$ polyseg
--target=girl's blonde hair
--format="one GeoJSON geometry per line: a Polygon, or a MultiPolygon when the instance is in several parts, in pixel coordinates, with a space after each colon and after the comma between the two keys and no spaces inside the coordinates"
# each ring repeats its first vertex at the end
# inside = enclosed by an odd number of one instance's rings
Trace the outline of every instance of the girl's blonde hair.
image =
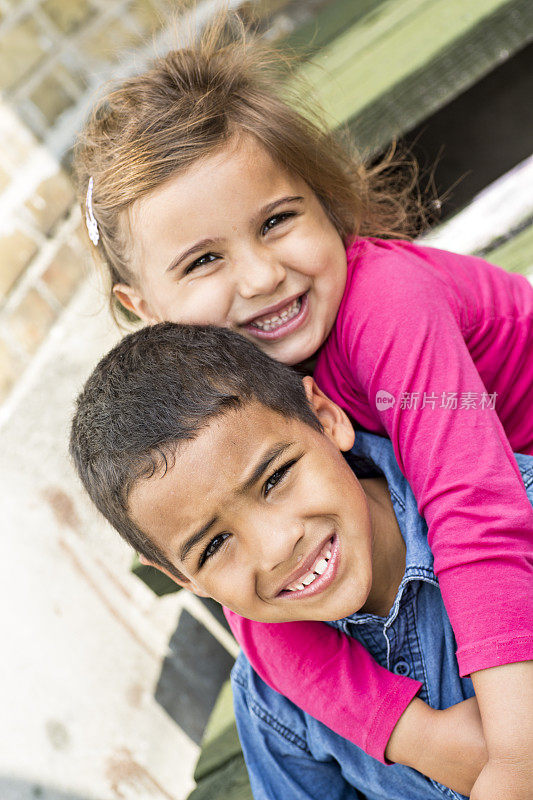
{"type": "Polygon", "coordinates": [[[305,181],[314,192],[343,240],[355,235],[406,236],[413,225],[413,206],[408,199],[415,180],[398,182],[391,154],[374,167],[366,168],[351,147],[330,131],[317,112],[303,105],[289,60],[245,30],[243,26],[227,25],[233,15],[218,16],[188,47],[172,51],[153,62],[150,70],[122,82],[99,101],[78,138],[74,154],[74,166],[83,213],[89,179],[93,181],[92,208],[98,227],[98,255],[105,266],[110,288],[120,281],[134,286],[136,278],[129,264],[127,210],[138,200],[199,159],[223,147],[237,133],[252,134],[279,165],[305,181]]]}

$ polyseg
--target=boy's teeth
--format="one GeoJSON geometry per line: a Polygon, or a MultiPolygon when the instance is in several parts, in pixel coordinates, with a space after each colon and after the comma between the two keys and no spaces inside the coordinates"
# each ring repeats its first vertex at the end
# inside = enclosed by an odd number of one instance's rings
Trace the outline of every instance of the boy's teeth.
{"type": "Polygon", "coordinates": [[[328,562],[325,558],[323,558],[315,565],[314,572],[315,572],[319,575],[323,574],[327,568],[328,562]]]}
{"type": "Polygon", "coordinates": [[[330,549],[326,549],[320,556],[314,566],[312,571],[305,575],[298,584],[293,584],[287,587],[287,590],[292,591],[301,590],[312,583],[315,579],[326,571],[331,553],[330,549]]]}
{"type": "Polygon", "coordinates": [[[255,320],[252,324],[262,330],[268,332],[278,327],[293,318],[299,312],[301,305],[301,301],[299,297],[291,303],[291,304],[278,314],[275,314],[270,317],[255,320]]]}

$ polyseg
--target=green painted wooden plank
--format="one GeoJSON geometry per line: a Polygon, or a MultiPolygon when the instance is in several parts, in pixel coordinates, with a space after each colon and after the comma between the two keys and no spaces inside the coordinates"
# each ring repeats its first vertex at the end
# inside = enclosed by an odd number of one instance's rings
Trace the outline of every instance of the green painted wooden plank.
{"type": "Polygon", "coordinates": [[[391,140],[404,134],[480,80],[502,60],[507,58],[526,44],[533,34],[533,4],[528,0],[516,0],[487,19],[463,37],[455,40],[435,58],[431,64],[413,72],[408,78],[396,84],[388,91],[350,120],[350,127],[355,139],[365,144],[367,151],[376,152],[385,148],[391,140]]]}
{"type": "Polygon", "coordinates": [[[253,800],[235,722],[231,684],[229,679],[223,686],[209,719],[203,739],[201,753],[195,769],[194,778],[198,786],[187,800],[253,800]]]}
{"type": "Polygon", "coordinates": [[[313,65],[306,65],[300,70],[304,80],[313,84],[314,95],[333,124],[349,122],[364,149],[382,147],[395,136],[400,135],[469,86],[493,68],[502,57],[506,57],[528,41],[533,32],[533,4],[527,0],[481,0],[467,4],[462,0],[388,0],[322,51],[313,65]]]}
{"type": "Polygon", "coordinates": [[[201,753],[195,769],[194,778],[197,783],[240,753],[241,749],[235,722],[231,684],[229,680],[222,687],[213,710],[211,714],[203,737],[201,753]]]}
{"type": "Polygon", "coordinates": [[[231,681],[228,679],[223,685],[220,691],[203,736],[202,746],[217,738],[228,725],[228,721],[234,721],[233,712],[233,698],[232,694],[231,681]]]}
{"type": "Polygon", "coordinates": [[[232,709],[228,714],[228,718],[226,726],[218,735],[207,743],[202,745],[202,749],[194,774],[195,781],[199,783],[211,774],[219,769],[230,760],[241,753],[241,747],[235,722],[232,709]]]}
{"type": "Polygon", "coordinates": [[[243,756],[241,754],[225,764],[218,770],[200,781],[197,787],[189,796],[187,800],[254,800],[243,756]]]}
{"type": "Polygon", "coordinates": [[[373,50],[386,35],[405,24],[408,20],[419,15],[426,6],[434,4],[437,0],[384,0],[361,19],[359,23],[349,28],[329,45],[323,48],[316,59],[302,68],[302,75],[315,87],[327,95],[332,80],[336,81],[346,66],[356,65],[359,70],[359,59],[368,51],[372,54],[373,50]]]}
{"type": "Polygon", "coordinates": [[[495,248],[489,250],[483,254],[489,261],[512,272],[518,272],[529,276],[533,275],[533,222],[522,231],[495,248]]]}
{"type": "Polygon", "coordinates": [[[339,0],[329,4],[319,12],[314,19],[298,28],[295,32],[288,35],[283,41],[283,45],[301,52],[302,56],[309,55],[324,47],[348,29],[358,23],[371,12],[375,11],[377,7],[384,4],[386,0],[339,0]]]}
{"type": "Polygon", "coordinates": [[[168,594],[177,592],[180,588],[176,583],[163,573],[153,567],[141,564],[137,554],[134,554],[130,570],[153,590],[156,595],[161,596],[168,594]]]}
{"type": "Polygon", "coordinates": [[[322,51],[319,58],[320,66],[313,84],[328,90],[328,75],[336,81],[361,75],[367,80],[358,88],[356,109],[363,106],[380,92],[389,88],[392,81],[397,82],[424,64],[430,63],[447,44],[464,35],[477,26],[483,20],[497,11],[515,4],[513,0],[478,0],[474,3],[461,0],[389,0],[382,4],[360,24],[354,26],[322,51]],[[327,74],[321,68],[326,66],[327,74]]]}

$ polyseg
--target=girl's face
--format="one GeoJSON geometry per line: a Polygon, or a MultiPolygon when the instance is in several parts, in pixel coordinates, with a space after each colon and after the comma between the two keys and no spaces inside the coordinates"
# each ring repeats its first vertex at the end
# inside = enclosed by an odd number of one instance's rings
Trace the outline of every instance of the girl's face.
{"type": "Polygon", "coordinates": [[[298,363],[316,352],[332,328],[344,290],[346,278],[346,255],[342,240],[312,190],[302,180],[285,172],[251,136],[240,136],[221,151],[198,162],[133,205],[127,220],[131,231],[133,271],[138,277],[136,288],[119,283],[114,290],[120,301],[147,322],[167,321],[228,327],[242,333],[275,359],[288,364],[298,363]]]}

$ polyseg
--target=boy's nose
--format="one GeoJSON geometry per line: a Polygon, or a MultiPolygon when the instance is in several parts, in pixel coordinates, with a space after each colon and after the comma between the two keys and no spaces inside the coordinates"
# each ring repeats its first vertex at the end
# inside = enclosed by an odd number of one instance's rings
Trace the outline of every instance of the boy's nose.
{"type": "Polygon", "coordinates": [[[254,524],[255,535],[254,550],[258,570],[264,574],[272,572],[282,565],[289,565],[294,559],[294,554],[297,547],[304,534],[303,525],[295,521],[280,520],[276,521],[272,520],[263,522],[256,517],[254,524]]]}
{"type": "Polygon", "coordinates": [[[273,294],[279,285],[286,278],[286,269],[277,261],[268,257],[263,257],[258,254],[254,254],[253,256],[243,259],[236,268],[238,285],[240,295],[245,299],[250,299],[256,296],[261,295],[269,296],[273,294]]]}

